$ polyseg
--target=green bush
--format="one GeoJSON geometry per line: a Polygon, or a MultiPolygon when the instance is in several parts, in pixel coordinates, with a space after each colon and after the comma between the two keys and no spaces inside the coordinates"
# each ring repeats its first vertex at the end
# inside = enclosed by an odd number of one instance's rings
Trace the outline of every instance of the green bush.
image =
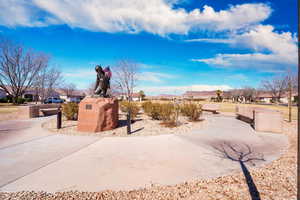
{"type": "Polygon", "coordinates": [[[131,119],[133,120],[136,119],[137,116],[140,110],[140,108],[138,104],[133,102],[125,101],[121,101],[120,104],[120,108],[122,112],[127,113],[130,111],[131,115],[131,119]]]}
{"type": "Polygon", "coordinates": [[[16,103],[19,104],[24,104],[26,100],[25,98],[19,97],[16,99],[16,103]]]}
{"type": "Polygon", "coordinates": [[[189,120],[192,121],[198,121],[200,116],[201,116],[202,112],[202,105],[194,103],[186,103],[182,105],[181,104],[180,111],[184,117],[185,116],[188,117],[189,120]]]}
{"type": "Polygon", "coordinates": [[[5,97],[0,99],[0,103],[8,103],[8,99],[9,98],[5,97]]]}
{"type": "Polygon", "coordinates": [[[34,100],[31,98],[25,98],[25,102],[32,102],[34,100]]]}
{"type": "Polygon", "coordinates": [[[66,120],[77,120],[78,118],[78,104],[73,102],[67,102],[69,103],[62,104],[62,111],[63,115],[68,119],[66,120]]]}

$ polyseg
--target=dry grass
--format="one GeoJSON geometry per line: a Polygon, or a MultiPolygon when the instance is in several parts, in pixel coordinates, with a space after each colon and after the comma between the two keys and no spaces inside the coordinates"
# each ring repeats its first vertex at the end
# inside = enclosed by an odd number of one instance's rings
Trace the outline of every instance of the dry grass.
{"type": "MultiPolygon", "coordinates": [[[[284,118],[287,119],[288,119],[288,107],[284,106],[274,105],[267,105],[249,104],[240,104],[225,102],[220,103],[212,102],[205,102],[206,105],[206,103],[219,104],[220,106],[220,111],[223,112],[235,112],[235,109],[236,105],[242,106],[259,107],[272,109],[277,110],[283,112],[284,118]]],[[[297,120],[298,118],[298,107],[294,106],[292,108],[292,118],[293,120],[297,120]]]]}
{"type": "Polygon", "coordinates": [[[18,106],[8,103],[0,103],[0,114],[6,114],[16,112],[18,111],[18,106]]]}

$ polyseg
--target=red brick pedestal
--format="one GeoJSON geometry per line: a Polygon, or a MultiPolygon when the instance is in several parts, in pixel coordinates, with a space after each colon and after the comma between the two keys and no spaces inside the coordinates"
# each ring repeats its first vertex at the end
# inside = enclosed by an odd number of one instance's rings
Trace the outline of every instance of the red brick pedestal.
{"type": "Polygon", "coordinates": [[[78,131],[87,132],[98,132],[102,131],[109,130],[116,128],[118,124],[118,100],[114,98],[91,97],[86,97],[80,102],[79,106],[78,125],[77,129],[78,131]]]}

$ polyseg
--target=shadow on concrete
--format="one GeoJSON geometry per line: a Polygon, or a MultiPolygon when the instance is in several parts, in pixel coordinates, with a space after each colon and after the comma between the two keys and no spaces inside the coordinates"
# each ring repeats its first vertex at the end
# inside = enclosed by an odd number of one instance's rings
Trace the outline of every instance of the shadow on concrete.
{"type": "Polygon", "coordinates": [[[137,129],[131,132],[131,134],[138,132],[144,129],[144,127],[137,129]]]}
{"type": "MultiPolygon", "coordinates": [[[[118,127],[122,127],[127,126],[127,120],[123,119],[121,120],[119,120],[118,123],[118,127]]],[[[143,119],[134,119],[136,120],[131,120],[131,124],[132,124],[138,121],[141,121],[143,119]]]]}
{"type": "Polygon", "coordinates": [[[223,142],[216,144],[212,145],[212,146],[217,152],[220,156],[222,158],[228,159],[239,163],[245,177],[249,192],[252,200],[261,200],[259,191],[258,190],[249,171],[246,166],[245,163],[249,163],[255,166],[255,163],[252,161],[265,161],[263,154],[261,154],[253,152],[253,150],[249,145],[245,144],[236,144],[228,142],[223,142]]]}

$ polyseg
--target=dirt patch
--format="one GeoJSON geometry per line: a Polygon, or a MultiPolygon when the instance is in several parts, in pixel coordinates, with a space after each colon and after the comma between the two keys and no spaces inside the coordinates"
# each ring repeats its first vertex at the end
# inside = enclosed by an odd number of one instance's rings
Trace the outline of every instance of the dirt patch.
{"type": "Polygon", "coordinates": [[[56,119],[53,119],[43,124],[43,128],[45,128],[53,132],[57,133],[76,135],[88,135],[111,136],[120,136],[124,137],[131,136],[140,136],[159,135],[164,134],[185,133],[195,129],[200,129],[204,127],[208,122],[203,119],[196,122],[192,122],[188,121],[186,117],[179,117],[178,126],[167,127],[158,120],[153,120],[149,117],[143,114],[139,114],[137,119],[131,124],[131,133],[129,136],[127,133],[127,122],[125,114],[120,114],[119,119],[119,125],[116,129],[95,133],[86,133],[77,131],[77,121],[71,121],[63,120],[62,124],[62,128],[60,130],[56,129],[56,119]]]}

